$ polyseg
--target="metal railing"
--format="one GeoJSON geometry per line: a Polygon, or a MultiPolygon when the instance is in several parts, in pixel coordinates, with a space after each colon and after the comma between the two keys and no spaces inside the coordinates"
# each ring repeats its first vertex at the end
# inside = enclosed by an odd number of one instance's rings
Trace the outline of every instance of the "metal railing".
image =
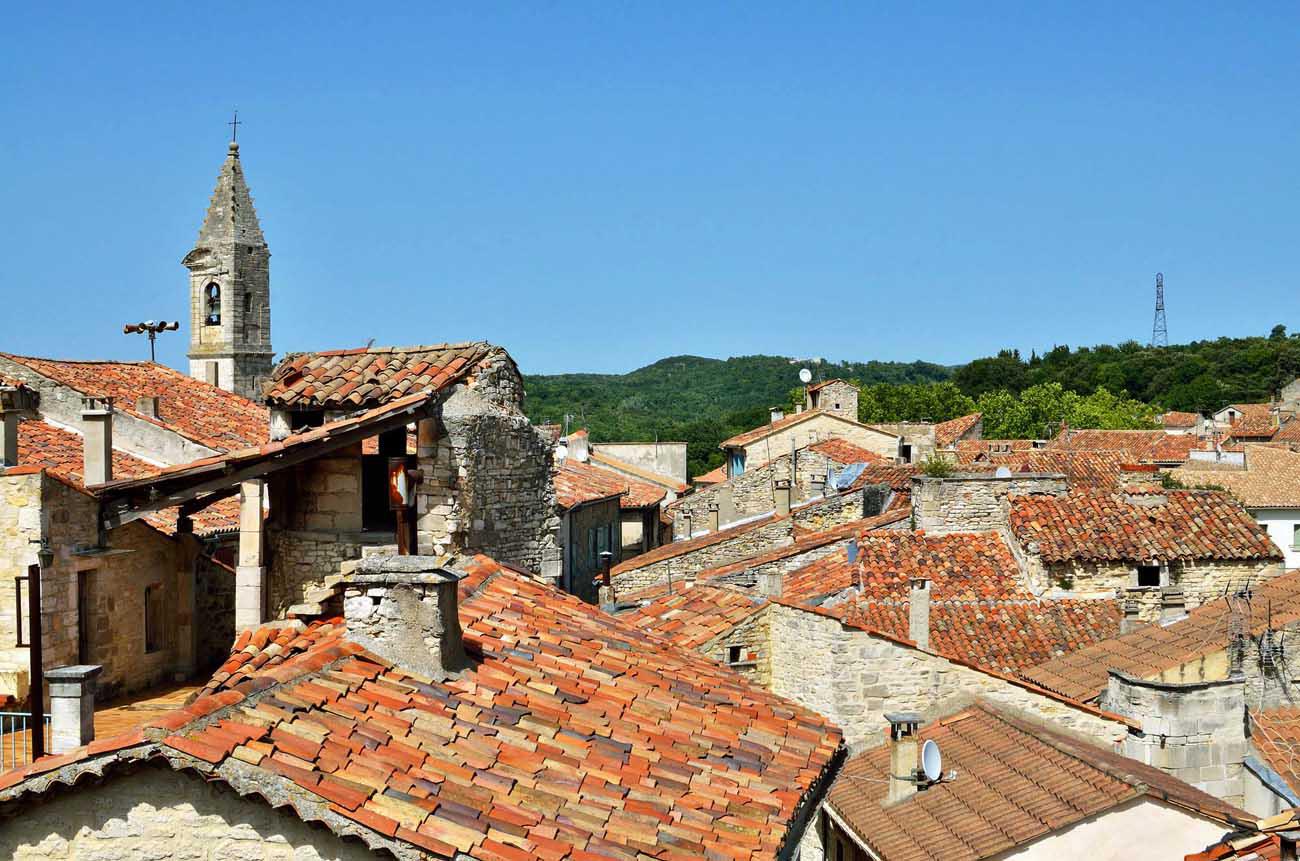
{"type": "MultiPolygon", "coordinates": [[[[30,731],[31,715],[26,712],[0,712],[0,772],[5,772],[24,765],[31,761],[31,735],[30,731]]],[[[50,732],[50,719],[47,715],[44,719],[44,737],[46,741],[45,750],[49,750],[50,732]]]]}

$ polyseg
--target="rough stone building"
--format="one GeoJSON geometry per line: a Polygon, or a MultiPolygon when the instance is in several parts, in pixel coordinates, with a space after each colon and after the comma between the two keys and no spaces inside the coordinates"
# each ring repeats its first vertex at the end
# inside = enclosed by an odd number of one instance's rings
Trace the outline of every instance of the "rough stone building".
{"type": "Polygon", "coordinates": [[[238,143],[231,142],[195,246],[182,261],[190,273],[190,372],[193,377],[247,397],[256,398],[272,367],[270,316],[269,249],[261,229],[242,168],[238,143]]]}
{"type": "Polygon", "coordinates": [[[726,454],[726,475],[733,478],[782,456],[825,440],[838,439],[867,450],[891,463],[900,456],[900,439],[897,435],[863,424],[837,413],[815,408],[788,417],[774,413],[770,423],[725,440],[720,445],[726,454]]]}
{"type": "Polygon", "coordinates": [[[1179,616],[1186,610],[1282,572],[1281,555],[1263,528],[1234,500],[1222,491],[1156,490],[1136,491],[1074,491],[1068,494],[1013,497],[1009,500],[1009,529],[1022,558],[1030,587],[1039,594],[1067,594],[1080,597],[1121,597],[1132,607],[1125,612],[1147,622],[1179,616]]]}
{"type": "Polygon", "coordinates": [[[152,475],[158,468],[114,446],[113,426],[116,416],[109,401],[93,401],[71,429],[42,419],[39,392],[0,379],[0,442],[7,451],[0,457],[0,662],[0,697],[22,701],[29,693],[29,649],[33,627],[27,603],[42,541],[54,551],[54,565],[42,572],[41,619],[44,665],[50,667],[96,663],[104,668],[98,684],[105,696],[142,689],[211,668],[226,650],[233,635],[233,574],[220,560],[235,525],[230,506],[222,503],[202,512],[159,511],[144,519],[111,529],[101,520],[99,506],[85,487],[119,476],[152,475]]]}
{"type": "MultiPolygon", "coordinates": [[[[564,591],[578,596],[589,603],[597,603],[598,581],[605,568],[617,563],[621,557],[622,501],[628,498],[628,485],[616,474],[593,467],[584,461],[571,457],[560,462],[555,473],[556,500],[561,514],[559,539],[562,555],[562,571],[560,586],[564,591]]],[[[657,512],[657,503],[651,503],[651,508],[657,512]]]]}
{"type": "Polygon", "coordinates": [[[1293,706],[1297,698],[1295,661],[1284,644],[1300,630],[1300,574],[1290,573],[1192,610],[1184,619],[1163,625],[1145,625],[1022,672],[1023,677],[1041,686],[1127,716],[1143,730],[1126,741],[1125,752],[1262,816],[1272,812],[1266,791],[1270,778],[1258,759],[1252,762],[1250,718],[1293,706]]]}
{"type": "Polygon", "coordinates": [[[532,858],[579,859],[652,857],[670,845],[683,858],[719,856],[744,861],[792,857],[843,755],[840,733],[822,717],[762,690],[700,656],[644,634],[595,608],[487,559],[372,558],[339,586],[342,615],[249,631],[201,694],[182,709],[125,735],[99,740],[0,777],[0,854],[17,857],[134,856],[147,851],[199,857],[437,857],[496,861],[532,858]]]}
{"type": "Polygon", "coordinates": [[[859,389],[845,380],[836,378],[808,386],[805,392],[804,411],[820,410],[856,422],[858,421],[859,389]]]}
{"type": "Polygon", "coordinates": [[[530,425],[522,410],[522,379],[505,350],[481,343],[403,349],[383,348],[290,355],[276,369],[266,387],[274,443],[174,467],[151,479],[114,483],[100,492],[106,508],[123,518],[137,516],[168,502],[197,504],[212,494],[240,491],[241,517],[236,583],[236,622],[241,629],[285,614],[346,572],[347,563],[398,544],[398,528],[405,528],[412,547],[425,555],[490,550],[506,562],[554,584],[560,576],[559,517],[555,502],[550,441],[530,425]],[[389,498],[394,465],[410,485],[410,514],[401,522],[389,498]],[[416,452],[407,454],[413,432],[416,452]]]}
{"type": "MultiPolygon", "coordinates": [[[[840,439],[827,439],[786,454],[720,482],[699,488],[696,492],[668,504],[667,509],[672,518],[674,535],[688,537],[707,528],[711,506],[717,506],[720,525],[725,526],[742,519],[773,510],[776,506],[777,481],[790,481],[792,502],[807,501],[824,496],[830,483],[830,493],[848,486],[858,476],[869,473],[876,484],[883,475],[896,484],[899,476],[911,476],[915,468],[894,466],[876,453],[840,439]],[[848,469],[862,463],[862,468],[848,469]]],[[[907,490],[907,480],[903,479],[903,490],[907,490]]]]}

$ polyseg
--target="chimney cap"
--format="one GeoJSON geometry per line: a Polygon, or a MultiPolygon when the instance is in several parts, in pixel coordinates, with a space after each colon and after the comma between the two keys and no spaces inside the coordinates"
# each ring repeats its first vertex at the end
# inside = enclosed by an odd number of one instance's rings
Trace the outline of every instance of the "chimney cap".
{"type": "Polygon", "coordinates": [[[82,414],[103,414],[112,413],[114,400],[113,396],[104,396],[90,395],[92,396],[82,396],[81,401],[82,414]]]}
{"type": "Polygon", "coordinates": [[[884,713],[884,717],[891,725],[904,724],[919,724],[922,720],[920,714],[916,712],[892,712],[890,713],[884,713]]]}
{"type": "Polygon", "coordinates": [[[371,584],[386,583],[403,583],[418,584],[456,582],[464,578],[461,574],[444,566],[451,560],[447,556],[395,555],[366,556],[360,560],[349,579],[351,582],[371,584]]]}

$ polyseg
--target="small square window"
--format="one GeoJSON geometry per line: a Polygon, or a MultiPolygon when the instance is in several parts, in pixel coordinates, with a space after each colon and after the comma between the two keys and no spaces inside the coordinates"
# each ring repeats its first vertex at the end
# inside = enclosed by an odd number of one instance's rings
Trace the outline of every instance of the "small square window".
{"type": "Polygon", "coordinates": [[[1157,565],[1141,565],[1137,567],[1137,583],[1138,587],[1158,587],[1161,585],[1160,576],[1160,567],[1157,565]]]}
{"type": "Polygon", "coordinates": [[[743,645],[731,645],[727,647],[728,663],[734,665],[742,662],[743,658],[743,645]]]}

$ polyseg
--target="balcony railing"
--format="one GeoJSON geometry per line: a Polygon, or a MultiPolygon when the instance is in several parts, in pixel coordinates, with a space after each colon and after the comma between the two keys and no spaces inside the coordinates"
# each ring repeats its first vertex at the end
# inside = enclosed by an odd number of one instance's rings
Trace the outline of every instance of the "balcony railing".
{"type": "MultiPolygon", "coordinates": [[[[0,773],[25,765],[31,761],[31,715],[25,712],[0,712],[0,773]]],[[[50,734],[50,716],[44,718],[44,737],[46,741],[45,750],[49,750],[50,734]]]]}

